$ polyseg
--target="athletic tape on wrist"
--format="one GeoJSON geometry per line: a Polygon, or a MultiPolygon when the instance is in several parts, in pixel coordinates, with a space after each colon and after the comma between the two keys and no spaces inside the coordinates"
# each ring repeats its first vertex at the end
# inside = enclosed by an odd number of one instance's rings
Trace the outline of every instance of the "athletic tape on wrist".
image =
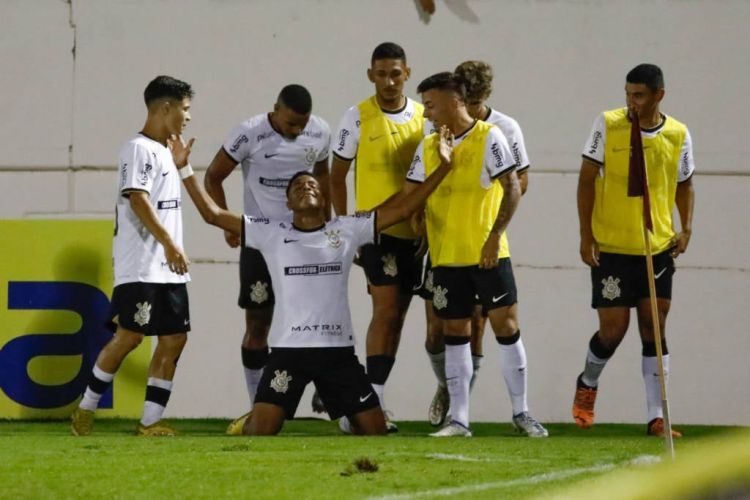
{"type": "Polygon", "coordinates": [[[187,164],[186,166],[180,169],[179,168],[179,173],[182,180],[186,179],[194,174],[194,172],[191,165],[187,164]]]}

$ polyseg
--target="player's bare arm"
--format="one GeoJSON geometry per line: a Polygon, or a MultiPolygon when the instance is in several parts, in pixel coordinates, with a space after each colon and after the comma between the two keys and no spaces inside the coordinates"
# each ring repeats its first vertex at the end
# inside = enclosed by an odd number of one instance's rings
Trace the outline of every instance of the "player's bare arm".
{"type": "Polygon", "coordinates": [[[181,275],[188,271],[189,259],[182,249],[175,244],[168,232],[160,222],[155,210],[148,197],[148,193],[134,190],[129,192],[129,202],[132,209],[142,223],[155,238],[164,248],[168,266],[171,271],[181,275]]]}
{"type": "Polygon", "coordinates": [[[505,232],[516,209],[520,200],[521,194],[521,190],[517,173],[514,169],[503,175],[498,179],[504,191],[503,196],[498,213],[492,228],[482,248],[479,265],[480,268],[487,269],[497,266],[501,235],[505,232]]]}
{"type": "Polygon", "coordinates": [[[686,251],[691,237],[694,202],[694,190],[692,178],[682,182],[677,185],[675,200],[679,215],[681,224],[681,231],[673,237],[674,246],[671,252],[672,256],[676,257],[686,251]]]}
{"type": "MultiPolygon", "coordinates": [[[[237,163],[222,147],[217,152],[207,170],[204,179],[204,186],[207,193],[216,203],[220,208],[227,209],[227,205],[225,192],[223,188],[223,182],[232,172],[236,167],[237,163]]],[[[225,231],[224,237],[228,245],[233,248],[239,247],[240,241],[240,235],[225,231]]]]}
{"type": "Polygon", "coordinates": [[[428,197],[449,173],[452,167],[454,137],[447,127],[443,126],[440,131],[440,140],[437,146],[441,164],[423,183],[419,184],[410,182],[405,184],[401,191],[387,200],[377,208],[377,230],[381,231],[409,217],[417,211],[422,209],[428,197]]]}
{"type": "Polygon", "coordinates": [[[527,192],[528,186],[528,169],[527,169],[522,172],[518,174],[519,183],[522,197],[527,192]]]}
{"type": "Polygon", "coordinates": [[[347,191],[346,178],[350,168],[352,160],[346,160],[334,155],[332,161],[330,179],[330,190],[331,202],[336,215],[346,215],[347,211],[347,191]]]}
{"type": "Polygon", "coordinates": [[[330,220],[331,216],[331,195],[329,170],[328,159],[327,159],[316,162],[313,168],[313,175],[318,180],[325,202],[325,216],[326,220],[330,220]]]}
{"type": "Polygon", "coordinates": [[[189,165],[188,158],[196,138],[192,138],[186,143],[181,136],[170,139],[169,145],[175,164],[179,168],[180,175],[183,179],[183,184],[205,222],[218,227],[237,235],[241,234],[243,221],[241,216],[233,213],[221,207],[212,199],[198,182],[189,165]],[[186,174],[183,169],[190,168],[190,173],[186,174]]]}
{"type": "Polygon", "coordinates": [[[577,200],[579,220],[580,238],[580,254],[583,262],[592,267],[597,267],[599,264],[599,247],[593,235],[592,222],[595,194],[595,181],[600,169],[599,165],[589,160],[584,158],[580,169],[577,193],[577,200]]]}

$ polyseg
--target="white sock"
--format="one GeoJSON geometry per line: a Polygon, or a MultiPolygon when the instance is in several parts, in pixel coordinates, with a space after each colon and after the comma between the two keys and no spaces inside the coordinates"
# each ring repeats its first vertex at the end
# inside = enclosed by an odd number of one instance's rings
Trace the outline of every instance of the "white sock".
{"type": "MultiPolygon", "coordinates": [[[[656,418],[663,418],[661,391],[661,387],[659,379],[657,358],[649,356],[642,356],[642,371],[646,392],[648,422],[656,418]]],[[[663,356],[663,362],[665,381],[665,386],[668,382],[669,366],[669,353],[663,356]]]]}
{"type": "Polygon", "coordinates": [[[458,345],[446,345],[445,356],[445,371],[448,390],[450,397],[450,409],[452,420],[456,421],[469,428],[469,388],[472,372],[472,365],[470,343],[458,345]]]}
{"type": "Polygon", "coordinates": [[[257,369],[251,369],[245,367],[244,369],[245,379],[251,407],[253,406],[255,397],[260,380],[263,373],[263,368],[257,369]]]}
{"type": "MultiPolygon", "coordinates": [[[[91,411],[96,411],[100,400],[103,395],[103,393],[94,392],[88,385],[79,404],[80,408],[91,411]]],[[[92,370],[93,375],[102,382],[109,384],[113,381],[114,374],[105,372],[102,370],[95,364],[92,370]]]]}
{"type": "MultiPolygon", "coordinates": [[[[161,420],[163,414],[165,409],[165,405],[147,399],[144,404],[144,411],[140,423],[145,426],[149,426],[161,420]]],[[[147,384],[147,398],[148,396],[148,386],[164,389],[171,392],[173,382],[168,380],[160,379],[153,377],[149,377],[147,384]]]]}
{"type": "Polygon", "coordinates": [[[383,410],[385,410],[384,393],[384,385],[378,384],[371,384],[374,390],[380,401],[380,405],[383,410]]]}
{"type": "Polygon", "coordinates": [[[597,387],[600,375],[609,359],[610,358],[599,358],[588,348],[584,370],[581,379],[583,383],[590,387],[597,387]]]}
{"type": "Polygon", "coordinates": [[[528,410],[527,399],[527,382],[526,357],[525,350],[522,339],[519,337],[516,343],[509,345],[499,344],[500,350],[500,359],[502,371],[510,397],[511,401],[513,415],[517,415],[528,410]]]}
{"type": "Polygon", "coordinates": [[[472,355],[472,359],[473,371],[470,383],[470,390],[472,389],[474,384],[483,359],[482,355],[472,355]]]}
{"type": "Polygon", "coordinates": [[[427,352],[434,373],[437,379],[438,385],[442,387],[446,387],[445,366],[445,351],[437,353],[433,353],[427,352]]]}

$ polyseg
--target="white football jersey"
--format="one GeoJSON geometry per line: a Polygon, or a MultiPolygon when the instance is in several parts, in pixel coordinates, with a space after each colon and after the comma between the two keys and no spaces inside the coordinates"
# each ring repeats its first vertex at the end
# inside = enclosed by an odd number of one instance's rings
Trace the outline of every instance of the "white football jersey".
{"type": "Polygon", "coordinates": [[[244,185],[244,214],[256,217],[263,217],[279,220],[291,220],[290,212],[286,205],[286,189],[289,179],[296,173],[303,170],[311,172],[316,162],[326,160],[328,156],[330,141],[330,129],[327,122],[313,114],[301,135],[294,140],[286,139],[271,126],[269,114],[259,114],[243,122],[232,131],[223,147],[227,154],[242,166],[244,185]]]}
{"type": "Polygon", "coordinates": [[[517,121],[511,117],[491,108],[490,111],[484,121],[496,126],[500,129],[507,140],[517,167],[516,172],[521,173],[531,165],[528,156],[522,131],[517,121]]]}
{"type": "Polygon", "coordinates": [[[146,192],[159,220],[177,246],[183,248],[183,237],[181,207],[181,180],[169,149],[158,142],[140,134],[123,146],[119,156],[119,175],[115,230],[113,245],[114,285],[132,282],[167,283],[184,283],[190,281],[189,274],[179,275],[170,271],[165,257],[164,248],[141,222],[130,206],[127,192],[136,191],[146,192]]]}
{"type": "MultiPolygon", "coordinates": [[[[306,231],[295,228],[291,223],[244,216],[243,245],[260,250],[269,268],[276,300],[268,341],[270,347],[300,348],[305,347],[345,347],[354,345],[354,335],[348,300],[348,277],[356,251],[362,244],[375,242],[376,216],[372,211],[355,215],[337,217],[317,229],[306,231]]],[[[260,296],[267,292],[263,283],[257,283],[251,292],[260,296]]]]}

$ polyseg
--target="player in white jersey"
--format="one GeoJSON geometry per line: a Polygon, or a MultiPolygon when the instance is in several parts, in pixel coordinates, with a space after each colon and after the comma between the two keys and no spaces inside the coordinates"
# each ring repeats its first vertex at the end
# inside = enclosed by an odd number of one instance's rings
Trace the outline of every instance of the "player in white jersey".
{"type": "Polygon", "coordinates": [[[138,435],[159,436],[176,434],[172,428],[160,421],[170,395],[177,361],[185,345],[190,325],[187,289],[189,260],[183,250],[180,184],[179,174],[169,147],[169,136],[180,135],[190,119],[189,110],[193,93],[189,84],[167,76],[159,76],[148,84],[143,95],[149,114],[142,131],[122,148],[119,158],[119,178],[113,251],[115,286],[112,296],[111,316],[117,328],[113,337],[104,347],[96,360],[89,382],[79,406],[72,415],[72,432],[76,435],[88,435],[92,432],[95,411],[102,396],[109,387],[123,359],[141,343],[144,335],[156,335],[158,339],[150,367],[143,415],[136,429],[138,435]]]}
{"type": "MultiPolygon", "coordinates": [[[[291,213],[287,207],[285,191],[290,178],[302,168],[312,172],[323,186],[325,199],[328,200],[328,156],[330,133],[329,125],[317,116],[311,114],[312,100],[308,91],[300,85],[292,84],[282,88],[272,112],[255,115],[233,129],[223,146],[217,152],[207,171],[204,182],[208,193],[220,207],[226,208],[227,204],[223,186],[224,179],[240,164],[242,168],[244,187],[244,213],[251,216],[279,220],[291,220],[291,213]]],[[[274,309],[275,297],[271,279],[265,260],[255,248],[242,247],[240,255],[240,289],[238,305],[245,310],[246,327],[241,349],[247,388],[252,406],[260,377],[268,355],[267,337],[274,309]]],[[[225,240],[233,248],[239,246],[239,235],[225,232],[225,240]]]]}
{"type": "MultiPolygon", "coordinates": [[[[454,75],[463,82],[466,90],[466,109],[471,117],[490,123],[498,127],[506,138],[517,167],[517,173],[522,195],[526,192],[528,184],[528,169],[530,165],[523,134],[518,122],[511,117],[491,108],[486,102],[492,92],[493,71],[490,65],[482,61],[465,61],[456,67],[454,75]]],[[[445,346],[443,338],[443,324],[435,314],[432,305],[432,269],[428,258],[423,284],[419,293],[426,300],[427,331],[425,347],[438,382],[438,386],[429,408],[428,419],[433,426],[442,425],[448,413],[448,394],[445,378],[445,346]]],[[[483,349],[482,345],[487,317],[478,303],[472,315],[471,326],[471,347],[473,370],[471,385],[473,386],[483,358],[483,349]]]]}
{"type": "MultiPolygon", "coordinates": [[[[405,200],[399,203],[385,203],[373,211],[342,217],[326,222],[325,203],[320,184],[310,173],[303,171],[293,177],[287,190],[288,204],[294,215],[290,222],[232,214],[216,206],[195,181],[189,166],[183,176],[188,192],[206,221],[242,236],[243,244],[257,248],[263,253],[275,284],[278,300],[268,341],[272,350],[261,380],[252,413],[243,426],[244,434],[271,435],[279,432],[285,419],[292,418],[305,387],[313,381],[331,418],[347,416],[355,432],[365,434],[386,434],[385,420],[378,398],[354,353],[354,335],[348,304],[348,274],[358,247],[375,240],[380,231],[408,217],[419,208],[450,170],[452,157],[452,137],[445,128],[437,145],[441,162],[436,171],[405,200]]],[[[190,153],[181,139],[175,149],[181,157],[190,153]]]]}

